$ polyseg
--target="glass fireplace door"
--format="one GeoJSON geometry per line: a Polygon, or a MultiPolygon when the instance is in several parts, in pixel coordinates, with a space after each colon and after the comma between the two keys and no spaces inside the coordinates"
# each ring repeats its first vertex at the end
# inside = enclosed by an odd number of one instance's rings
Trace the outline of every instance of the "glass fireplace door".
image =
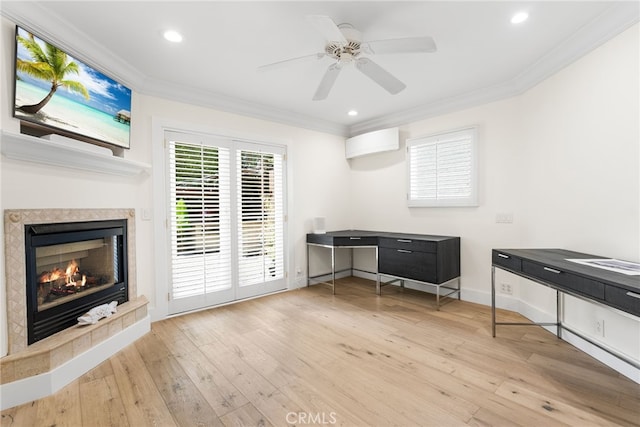
{"type": "Polygon", "coordinates": [[[30,344],[76,324],[77,318],[92,308],[105,303],[116,301],[120,304],[128,301],[128,273],[126,220],[106,220],[100,221],[76,222],[28,225],[25,230],[27,315],[28,339],[30,344]]]}
{"type": "Polygon", "coordinates": [[[36,270],[38,272],[37,311],[42,311],[109,287],[120,281],[119,275],[118,244],[116,235],[101,238],[35,248],[36,270]]]}

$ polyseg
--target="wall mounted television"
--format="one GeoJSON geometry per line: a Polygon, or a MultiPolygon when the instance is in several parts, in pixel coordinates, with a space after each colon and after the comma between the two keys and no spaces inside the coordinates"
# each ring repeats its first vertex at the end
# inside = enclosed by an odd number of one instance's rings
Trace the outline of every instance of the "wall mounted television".
{"type": "Polygon", "coordinates": [[[15,62],[14,117],[19,119],[29,128],[29,124],[66,136],[95,141],[119,147],[130,148],[131,99],[131,90],[93,68],[78,60],[53,44],[16,25],[15,62]]]}

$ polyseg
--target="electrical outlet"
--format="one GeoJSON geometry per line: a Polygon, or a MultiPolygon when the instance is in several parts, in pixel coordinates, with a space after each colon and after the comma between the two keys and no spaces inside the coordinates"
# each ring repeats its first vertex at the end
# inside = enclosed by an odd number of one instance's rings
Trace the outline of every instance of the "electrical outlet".
{"type": "Polygon", "coordinates": [[[597,319],[595,325],[595,327],[596,335],[604,338],[605,334],[605,328],[604,319],[597,319]]]}
{"type": "Polygon", "coordinates": [[[511,295],[513,294],[513,290],[511,285],[507,283],[501,283],[500,288],[500,293],[504,294],[511,295]]]}
{"type": "Polygon", "coordinates": [[[497,213],[495,222],[498,223],[508,224],[513,223],[513,213],[497,213]]]}

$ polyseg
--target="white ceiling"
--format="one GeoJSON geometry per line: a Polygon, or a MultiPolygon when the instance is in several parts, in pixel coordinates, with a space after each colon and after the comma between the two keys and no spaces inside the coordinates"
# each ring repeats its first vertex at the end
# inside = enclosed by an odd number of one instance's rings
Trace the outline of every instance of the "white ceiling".
{"type": "Polygon", "coordinates": [[[486,2],[416,1],[286,2],[156,1],[127,2],[107,1],[2,1],[2,15],[66,49],[75,56],[140,92],[343,135],[352,135],[518,94],[580,57],[638,21],[639,3],[635,1],[621,2],[570,1],[486,2]],[[427,36],[433,37],[438,49],[436,53],[381,55],[369,56],[406,84],[408,88],[396,95],[390,95],[353,67],[344,68],[327,99],[319,102],[311,99],[331,59],[326,57],[264,72],[256,70],[259,66],[285,59],[323,52],[325,39],[305,18],[309,15],[328,15],[337,23],[350,23],[361,31],[364,40],[427,36]],[[183,43],[172,44],[161,38],[165,29],[176,29],[184,35],[183,43]],[[511,15],[522,10],[529,12],[529,20],[519,25],[510,24],[511,15]],[[359,111],[357,118],[346,115],[351,108],[359,111]]]}

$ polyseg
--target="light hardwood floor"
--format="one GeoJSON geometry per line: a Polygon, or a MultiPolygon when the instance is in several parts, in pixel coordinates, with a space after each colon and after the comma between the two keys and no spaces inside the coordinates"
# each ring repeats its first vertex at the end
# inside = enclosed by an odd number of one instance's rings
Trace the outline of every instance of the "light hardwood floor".
{"type": "MultiPolygon", "coordinates": [[[[378,298],[370,281],[352,278],[340,280],[335,297],[324,285],[283,293],[153,323],[153,331],[55,394],[2,412],[2,426],[176,426],[255,425],[259,426],[308,425],[396,426],[517,425],[541,426],[562,425],[640,425],[640,386],[538,327],[501,327],[497,339],[490,336],[490,308],[455,300],[436,312],[431,295],[387,286],[378,298]]],[[[501,310],[501,320],[523,321],[521,316],[501,310]]]]}

